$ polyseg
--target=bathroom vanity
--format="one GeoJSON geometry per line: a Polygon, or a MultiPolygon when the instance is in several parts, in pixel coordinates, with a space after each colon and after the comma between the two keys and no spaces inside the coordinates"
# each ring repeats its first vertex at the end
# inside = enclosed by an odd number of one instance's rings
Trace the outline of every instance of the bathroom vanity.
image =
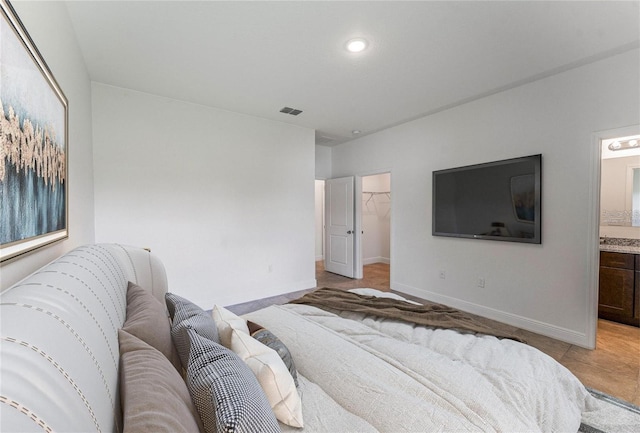
{"type": "Polygon", "coordinates": [[[640,247],[632,245],[612,245],[600,244],[599,292],[598,314],[600,318],[640,327],[640,247]]]}

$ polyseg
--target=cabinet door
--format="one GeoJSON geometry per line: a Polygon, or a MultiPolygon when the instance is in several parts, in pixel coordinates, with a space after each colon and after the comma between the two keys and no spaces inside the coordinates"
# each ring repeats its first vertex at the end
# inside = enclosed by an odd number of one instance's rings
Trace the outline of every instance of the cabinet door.
{"type": "Polygon", "coordinates": [[[615,268],[627,269],[634,270],[634,262],[635,256],[632,254],[611,252],[601,251],[600,254],[600,266],[615,268]]]}
{"type": "MultiPolygon", "coordinates": [[[[635,276],[635,288],[634,317],[636,326],[640,325],[640,271],[636,271],[635,276]]],[[[636,265],[638,265],[638,259],[636,259],[636,265]]],[[[636,269],[640,269],[640,266],[637,266],[636,269]]],[[[637,258],[640,258],[640,255],[638,255],[637,258]]]]}
{"type": "Polygon", "coordinates": [[[634,321],[634,270],[612,268],[600,266],[599,289],[599,316],[606,319],[628,323],[634,321]]]}

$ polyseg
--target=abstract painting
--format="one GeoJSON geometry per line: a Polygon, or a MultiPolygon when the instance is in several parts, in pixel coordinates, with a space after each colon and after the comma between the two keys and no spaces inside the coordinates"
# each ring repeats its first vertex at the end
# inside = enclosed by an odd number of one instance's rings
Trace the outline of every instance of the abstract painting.
{"type": "Polygon", "coordinates": [[[68,150],[68,102],[49,69],[10,3],[5,0],[0,0],[1,13],[0,22],[0,263],[4,262],[68,237],[68,178],[67,174],[68,150]]]}

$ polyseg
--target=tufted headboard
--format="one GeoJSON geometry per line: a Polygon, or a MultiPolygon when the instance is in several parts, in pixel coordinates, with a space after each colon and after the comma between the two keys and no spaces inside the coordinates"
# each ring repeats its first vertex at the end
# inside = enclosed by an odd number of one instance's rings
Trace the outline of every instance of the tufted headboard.
{"type": "Polygon", "coordinates": [[[119,363],[118,330],[124,322],[126,313],[126,291],[129,280],[149,290],[163,303],[168,286],[164,267],[157,257],[145,249],[112,244],[99,244],[76,248],[0,294],[0,432],[56,431],[61,432],[110,432],[122,430],[118,386],[118,369],[119,363]]]}

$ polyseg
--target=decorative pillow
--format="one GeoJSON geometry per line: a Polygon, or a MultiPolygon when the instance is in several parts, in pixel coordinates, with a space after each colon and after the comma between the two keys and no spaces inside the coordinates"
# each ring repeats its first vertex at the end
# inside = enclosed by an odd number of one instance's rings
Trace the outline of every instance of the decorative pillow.
{"type": "Polygon", "coordinates": [[[171,336],[178,353],[181,362],[184,369],[186,369],[188,360],[188,341],[185,340],[186,334],[179,331],[183,328],[188,326],[197,330],[198,334],[214,342],[219,342],[218,331],[216,324],[212,317],[206,312],[196,305],[186,299],[171,293],[166,293],[165,298],[170,315],[172,319],[171,330],[171,336]]]}
{"type": "Polygon", "coordinates": [[[231,350],[235,353],[247,364],[258,380],[278,420],[293,427],[303,428],[302,403],[294,381],[288,369],[276,351],[270,348],[243,332],[233,329],[231,336],[231,350]]]}
{"type": "Polygon", "coordinates": [[[295,383],[297,388],[299,385],[297,377],[297,371],[291,353],[285,344],[276,336],[270,331],[264,328],[260,325],[250,321],[247,321],[247,325],[251,336],[268,347],[276,351],[288,369],[295,383]]]}
{"type": "Polygon", "coordinates": [[[186,385],[180,375],[162,353],[135,336],[123,330],[118,331],[121,355],[120,376],[120,392],[123,411],[123,432],[197,432],[202,431],[201,422],[186,385]]]}
{"type": "Polygon", "coordinates": [[[130,334],[140,339],[156,349],[166,356],[178,371],[180,371],[181,366],[179,357],[173,343],[170,331],[170,323],[166,311],[165,306],[153,296],[151,292],[131,282],[128,283],[127,296],[126,319],[123,325],[123,329],[130,334]]]}
{"type": "Polygon", "coordinates": [[[217,326],[218,334],[220,339],[220,343],[227,348],[231,348],[231,332],[235,329],[243,332],[249,335],[249,330],[247,326],[247,321],[221,306],[215,305],[212,311],[212,316],[217,326]]]}
{"type": "Polygon", "coordinates": [[[264,392],[249,368],[240,358],[228,349],[198,334],[196,330],[188,326],[181,328],[180,332],[185,334],[185,339],[189,345],[189,351],[186,382],[192,399],[200,415],[206,433],[229,432],[279,432],[280,428],[264,392]]]}

